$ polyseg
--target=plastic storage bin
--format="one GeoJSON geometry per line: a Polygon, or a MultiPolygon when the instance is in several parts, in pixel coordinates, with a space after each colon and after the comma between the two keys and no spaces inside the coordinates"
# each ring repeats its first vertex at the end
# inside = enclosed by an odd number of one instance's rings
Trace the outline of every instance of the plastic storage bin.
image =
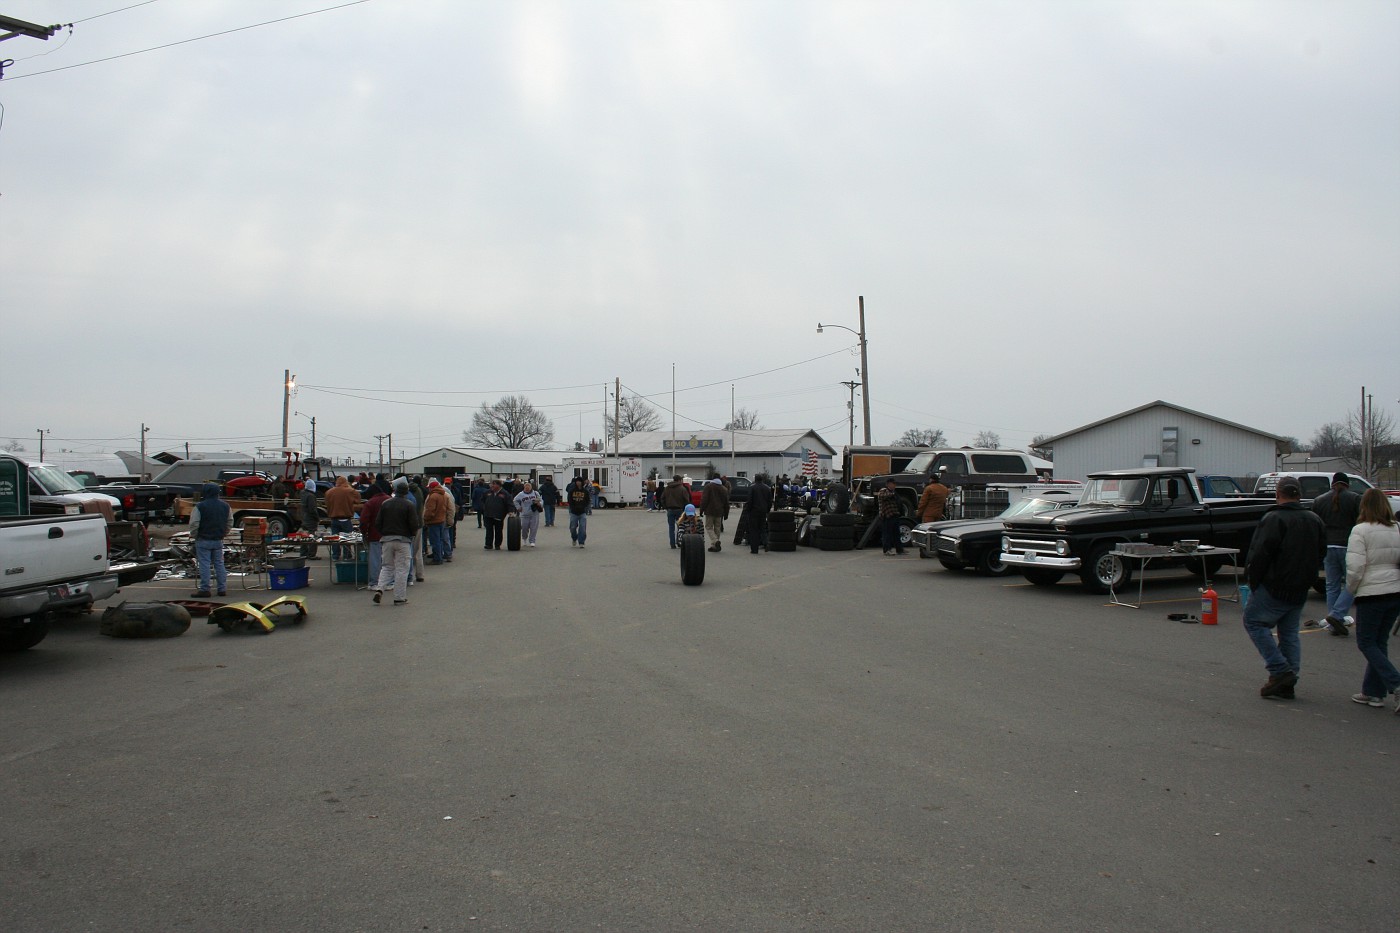
{"type": "Polygon", "coordinates": [[[297,569],[273,569],[268,571],[270,582],[270,590],[293,590],[307,587],[309,583],[309,568],[304,568],[297,569]]]}

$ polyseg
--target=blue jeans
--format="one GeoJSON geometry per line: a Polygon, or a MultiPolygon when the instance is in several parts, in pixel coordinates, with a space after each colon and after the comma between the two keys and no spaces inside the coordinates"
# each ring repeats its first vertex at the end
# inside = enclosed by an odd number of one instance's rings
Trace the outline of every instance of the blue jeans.
{"type": "Polygon", "coordinates": [[[200,581],[199,588],[201,592],[210,592],[211,570],[212,565],[219,593],[226,591],[227,575],[223,557],[224,546],[222,539],[207,540],[198,538],[195,543],[195,549],[200,581]]]}
{"type": "Polygon", "coordinates": [[[1355,602],[1356,613],[1355,632],[1357,646],[1367,661],[1361,691],[1368,696],[1383,697],[1400,688],[1400,673],[1388,657],[1388,640],[1392,627],[1400,613],[1400,593],[1361,598],[1355,602]]]}
{"type": "Polygon", "coordinates": [[[569,516],[569,528],[571,540],[581,545],[585,543],[587,532],[587,514],[576,514],[571,512],[569,516]]]}
{"type": "Polygon", "coordinates": [[[892,550],[899,554],[903,554],[903,546],[900,540],[901,523],[898,517],[881,518],[881,534],[883,550],[887,552],[892,550]]]}
{"type": "Polygon", "coordinates": [[[1301,656],[1299,632],[1303,603],[1288,603],[1277,599],[1263,586],[1251,590],[1243,615],[1243,622],[1245,629],[1265,663],[1270,674],[1279,674],[1289,671],[1301,673],[1301,656]]]}
{"type": "Polygon", "coordinates": [[[1326,577],[1326,599],[1328,614],[1333,618],[1342,622],[1353,604],[1354,598],[1345,588],[1347,546],[1329,546],[1326,550],[1324,565],[1326,577]]]}
{"type": "Polygon", "coordinates": [[[683,509],[671,508],[666,508],[667,517],[668,531],[670,546],[673,548],[677,547],[676,531],[675,530],[677,521],[683,513],[683,509]]]}
{"type": "MultiPolygon", "coordinates": [[[[338,519],[329,520],[331,533],[337,535],[353,533],[353,519],[338,519]]],[[[331,560],[340,560],[343,554],[348,559],[354,555],[354,549],[349,547],[343,548],[338,544],[331,544],[331,560]]]]}
{"type": "Polygon", "coordinates": [[[367,545],[368,579],[372,585],[377,586],[379,576],[382,563],[382,541],[369,541],[367,545]]]}
{"type": "Polygon", "coordinates": [[[427,533],[428,546],[432,553],[432,562],[439,565],[448,555],[446,540],[446,525],[441,523],[425,525],[427,533]]]}
{"type": "Polygon", "coordinates": [[[545,526],[550,527],[554,526],[556,506],[551,502],[544,503],[544,512],[545,526]]]}

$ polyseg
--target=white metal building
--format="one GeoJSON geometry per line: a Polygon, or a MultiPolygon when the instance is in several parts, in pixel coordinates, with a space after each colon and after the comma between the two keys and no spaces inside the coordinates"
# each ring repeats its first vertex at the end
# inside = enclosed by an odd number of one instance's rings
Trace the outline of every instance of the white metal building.
{"type": "Polygon", "coordinates": [[[557,474],[561,468],[565,457],[576,455],[571,452],[551,450],[488,448],[443,447],[403,462],[398,471],[412,475],[418,474],[436,477],[464,474],[472,476],[503,477],[517,477],[523,479],[533,479],[541,474],[557,474]]]}
{"type": "Polygon", "coordinates": [[[711,471],[751,478],[762,472],[775,477],[786,474],[792,478],[802,473],[804,463],[815,453],[817,477],[831,477],[834,449],[814,431],[809,429],[754,429],[745,431],[714,430],[695,432],[680,432],[662,431],[635,432],[620,439],[620,451],[623,457],[633,457],[641,461],[643,478],[655,476],[669,478],[673,472],[697,478],[707,477],[711,471]]]}
{"type": "Polygon", "coordinates": [[[1146,466],[1177,466],[1194,468],[1197,473],[1226,475],[1243,479],[1274,470],[1282,437],[1169,403],[1158,400],[1051,437],[1043,446],[1053,448],[1054,478],[1083,481],[1090,472],[1146,466]]]}

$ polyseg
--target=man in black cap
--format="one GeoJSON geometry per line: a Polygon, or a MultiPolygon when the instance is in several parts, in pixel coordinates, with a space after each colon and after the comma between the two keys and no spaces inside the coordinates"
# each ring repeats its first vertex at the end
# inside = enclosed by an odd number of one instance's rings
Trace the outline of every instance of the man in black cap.
{"type": "Polygon", "coordinates": [[[1250,593],[1243,615],[1245,629],[1265,663],[1270,677],[1260,690],[1261,697],[1292,699],[1301,667],[1300,621],[1302,610],[1326,551],[1326,528],[1320,518],[1301,506],[1301,484],[1295,476],[1284,476],[1276,486],[1276,506],[1266,512],[1252,538],[1247,564],[1250,593]]]}
{"type": "Polygon", "coordinates": [[[1350,477],[1344,472],[1336,472],[1333,477],[1330,491],[1313,500],[1312,511],[1322,519],[1326,527],[1327,550],[1325,559],[1327,615],[1323,619],[1333,636],[1345,637],[1349,634],[1345,622],[1355,597],[1345,589],[1347,547],[1350,533],[1358,520],[1361,496],[1350,489],[1350,477]]]}

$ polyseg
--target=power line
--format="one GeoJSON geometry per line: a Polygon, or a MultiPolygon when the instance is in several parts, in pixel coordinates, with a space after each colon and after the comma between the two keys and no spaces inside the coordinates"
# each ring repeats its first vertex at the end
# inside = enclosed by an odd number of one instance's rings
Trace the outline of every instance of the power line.
{"type": "Polygon", "coordinates": [[[203,40],[315,15],[369,2],[371,0],[347,0],[349,1],[333,6],[230,29],[134,51],[80,63],[13,76],[5,80],[13,81],[111,61],[146,53],[170,48],[203,40]]]}
{"type": "Polygon", "coordinates": [[[158,1],[156,0],[143,0],[143,2],[133,4],[129,6],[76,20],[65,24],[70,27],[80,23],[86,22],[107,16],[144,6],[158,1]]]}

